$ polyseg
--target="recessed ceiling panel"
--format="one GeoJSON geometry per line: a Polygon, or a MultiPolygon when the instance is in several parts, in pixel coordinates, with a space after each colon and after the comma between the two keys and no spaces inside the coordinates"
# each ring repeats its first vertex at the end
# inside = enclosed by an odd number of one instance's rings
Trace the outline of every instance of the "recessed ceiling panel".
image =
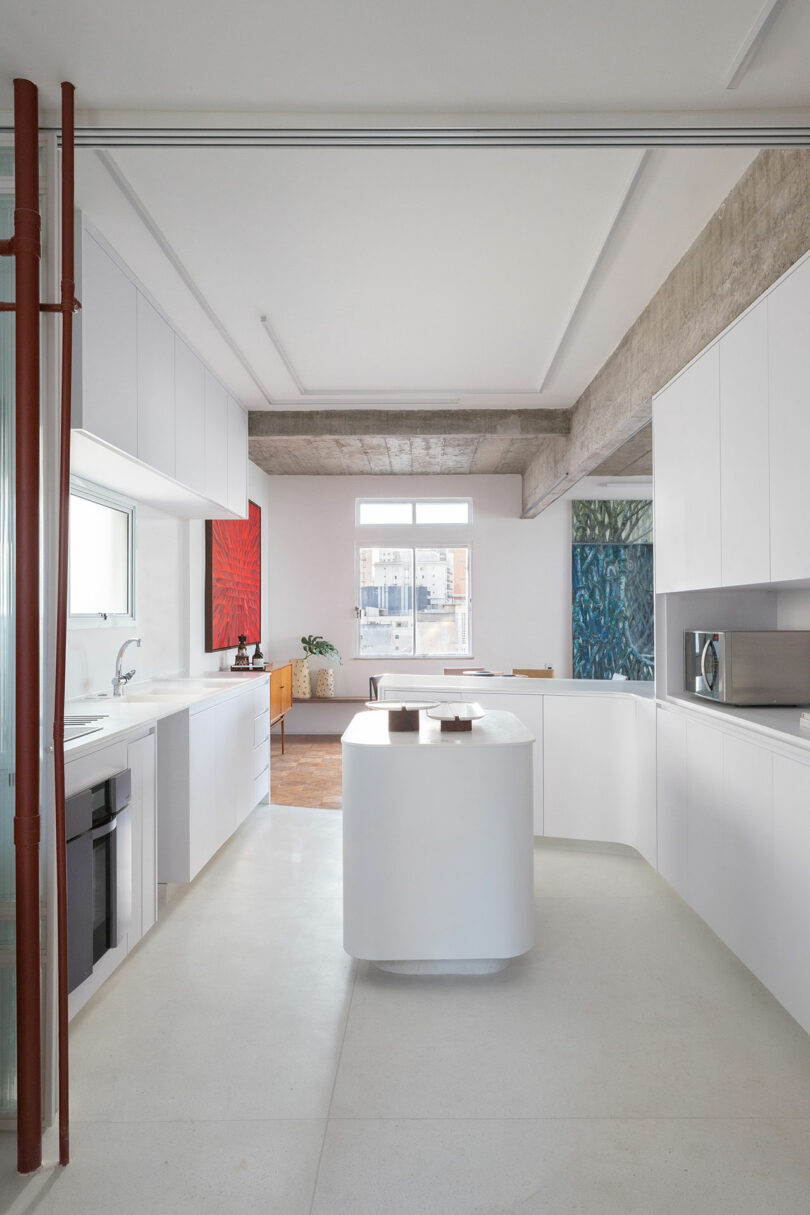
{"type": "Polygon", "coordinates": [[[277,375],[281,353],[301,395],[536,393],[638,163],[637,151],[433,150],[193,150],[119,150],[114,158],[229,329],[236,334],[274,396],[287,393],[288,374],[277,375]]]}

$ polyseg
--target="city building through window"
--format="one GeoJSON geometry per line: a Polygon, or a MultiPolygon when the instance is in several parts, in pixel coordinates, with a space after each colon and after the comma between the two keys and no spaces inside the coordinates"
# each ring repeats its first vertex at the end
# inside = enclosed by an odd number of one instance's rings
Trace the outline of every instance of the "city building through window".
{"type": "Polygon", "coordinates": [[[360,657],[395,656],[470,656],[470,600],[469,587],[470,551],[467,545],[429,547],[360,547],[358,551],[358,599],[359,639],[358,652],[360,657]]]}

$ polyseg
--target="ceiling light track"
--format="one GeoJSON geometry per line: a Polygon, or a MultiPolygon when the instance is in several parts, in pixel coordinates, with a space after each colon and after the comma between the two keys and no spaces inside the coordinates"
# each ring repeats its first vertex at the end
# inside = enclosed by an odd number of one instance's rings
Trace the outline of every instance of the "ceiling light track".
{"type": "Polygon", "coordinates": [[[523,128],[451,127],[331,128],[109,127],[77,127],[76,148],[110,149],[131,147],[216,148],[238,147],[257,148],[595,148],[753,147],[784,148],[810,146],[810,125],[753,125],[733,126],[714,125],[708,126],[682,126],[523,128]]]}

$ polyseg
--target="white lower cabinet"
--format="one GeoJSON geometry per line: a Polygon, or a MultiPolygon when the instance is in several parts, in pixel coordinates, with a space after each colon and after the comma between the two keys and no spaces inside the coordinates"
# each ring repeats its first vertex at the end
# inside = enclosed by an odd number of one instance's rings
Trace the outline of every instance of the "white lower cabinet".
{"type": "Polygon", "coordinates": [[[686,782],[686,720],[683,715],[659,710],[657,725],[657,867],[662,876],[685,898],[688,879],[688,802],[686,782]]]}
{"type": "Polygon", "coordinates": [[[772,915],[773,933],[772,946],[774,963],[771,989],[792,1015],[810,1032],[810,763],[794,761],[781,756],[773,757],[773,870],[772,915]]]}
{"type": "Polygon", "coordinates": [[[132,841],[132,880],[131,945],[143,937],[157,922],[157,841],[156,818],[156,751],[154,733],[128,744],[127,753],[132,782],[131,819],[132,841]]]}
{"type": "Polygon", "coordinates": [[[543,727],[544,834],[563,838],[622,843],[638,849],[649,862],[655,864],[655,729],[654,704],[634,697],[577,694],[569,696],[551,695],[544,696],[543,727]]]}
{"type": "Polygon", "coordinates": [[[269,788],[269,740],[266,736],[256,748],[256,705],[270,700],[267,678],[251,682],[233,696],[164,718],[158,725],[159,780],[159,882],[190,882],[265,796],[269,788]]]}
{"type": "Polygon", "coordinates": [[[788,758],[784,747],[760,737],[748,739],[739,731],[726,730],[684,714],[660,708],[658,726],[658,825],[659,871],[773,994],[805,1029],[810,1030],[810,899],[807,892],[810,869],[810,758],[788,758]]]}
{"type": "Polygon", "coordinates": [[[140,737],[124,738],[72,760],[68,757],[65,767],[65,790],[67,798],[98,784],[129,767],[131,775],[131,796],[129,804],[116,818],[116,874],[118,943],[96,962],[90,975],[69,993],[68,1012],[72,1019],[123,961],[128,953],[155,924],[157,916],[156,827],[156,748],[154,728],[140,737]]]}

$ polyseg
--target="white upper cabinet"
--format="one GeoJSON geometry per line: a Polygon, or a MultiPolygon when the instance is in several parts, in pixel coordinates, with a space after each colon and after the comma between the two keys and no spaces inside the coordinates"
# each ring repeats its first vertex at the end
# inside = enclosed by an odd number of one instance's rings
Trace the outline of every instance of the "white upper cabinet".
{"type": "Polygon", "coordinates": [[[175,440],[174,333],[166,321],[139,291],[137,297],[137,385],[138,407],[138,457],[145,463],[170,476],[175,477],[175,440]]]}
{"type": "Polygon", "coordinates": [[[771,575],[772,581],[810,577],[810,550],[807,543],[807,517],[810,510],[810,477],[808,473],[808,453],[810,449],[810,260],[805,260],[768,295],[769,345],[771,507],[770,517],[771,575]]]}
{"type": "Polygon", "coordinates": [[[653,410],[656,592],[660,593],[720,585],[721,572],[720,509],[720,431],[718,347],[712,346],[656,397],[653,410]]]}
{"type": "Polygon", "coordinates": [[[82,216],[77,237],[78,287],[82,305],[77,324],[78,347],[74,365],[73,427],[79,430],[72,448],[73,472],[183,518],[212,518],[247,517],[247,415],[179,335],[132,274],[82,216]]]}
{"type": "Polygon", "coordinates": [[[660,592],[751,585],[810,578],[810,549],[805,541],[806,519],[810,511],[810,478],[807,474],[807,454],[810,449],[810,259],[806,257],[653,399],[653,420],[656,590],[660,592]]]}
{"type": "Polygon", "coordinates": [[[175,333],[174,340],[175,384],[175,473],[177,480],[200,494],[205,494],[205,375],[203,363],[175,333]]]}
{"type": "Polygon", "coordinates": [[[204,396],[205,404],[205,490],[206,496],[219,503],[226,505],[228,501],[228,400],[226,390],[206,367],[204,396]]]}
{"type": "Polygon", "coordinates": [[[83,231],[80,290],[82,303],[80,315],[81,355],[77,360],[73,424],[132,456],[138,455],[136,336],[137,289],[119,265],[88,232],[83,231]]]}
{"type": "Polygon", "coordinates": [[[770,581],[770,488],[768,402],[768,309],[764,299],[726,333],[719,342],[720,378],[720,406],[722,585],[729,586],[770,581]]]}
{"type": "Polygon", "coordinates": [[[228,397],[228,494],[227,505],[232,512],[246,518],[248,513],[247,498],[247,459],[248,437],[248,416],[234,399],[228,397]]]}

